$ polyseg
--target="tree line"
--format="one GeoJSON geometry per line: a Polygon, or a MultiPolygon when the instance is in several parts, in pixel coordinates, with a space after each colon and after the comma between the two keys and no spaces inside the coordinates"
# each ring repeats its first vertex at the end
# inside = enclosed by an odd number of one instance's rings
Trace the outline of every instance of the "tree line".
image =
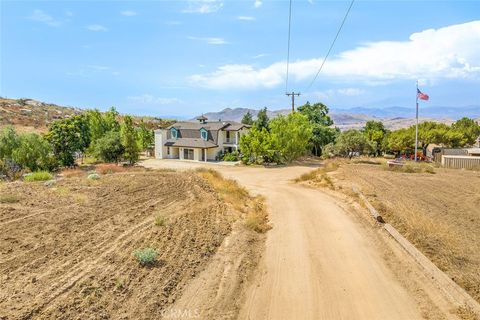
{"type": "MultiPolygon", "coordinates": [[[[262,109],[258,114],[257,120],[253,121],[253,116],[249,112],[242,118],[242,123],[252,125],[249,133],[241,137],[240,146],[242,153],[241,160],[245,163],[255,163],[259,164],[272,162],[279,163],[288,163],[304,155],[312,155],[326,157],[337,156],[350,157],[354,155],[365,154],[372,156],[380,156],[384,154],[393,154],[397,156],[401,154],[412,154],[415,147],[415,126],[394,130],[387,130],[381,121],[368,121],[360,130],[352,129],[341,132],[338,128],[333,126],[333,122],[329,115],[329,108],[321,103],[310,104],[308,101],[305,105],[299,107],[297,112],[285,116],[281,115],[270,120],[267,115],[267,108],[262,109]]],[[[464,117],[450,125],[434,122],[424,122],[419,125],[418,141],[420,150],[425,154],[427,145],[434,143],[447,147],[456,148],[472,146],[480,135],[480,125],[472,119],[464,117]]]]}
{"type": "Polygon", "coordinates": [[[125,161],[132,165],[138,161],[140,152],[147,149],[154,142],[154,134],[142,121],[136,126],[131,116],[121,116],[113,107],[108,111],[90,110],[82,114],[55,121],[51,124],[46,134],[28,133],[20,134],[12,127],[4,128],[0,133],[0,174],[20,172],[25,169],[32,171],[44,170],[52,171],[61,166],[69,167],[74,165],[76,158],[83,157],[87,155],[105,162],[114,162],[125,161]]]}

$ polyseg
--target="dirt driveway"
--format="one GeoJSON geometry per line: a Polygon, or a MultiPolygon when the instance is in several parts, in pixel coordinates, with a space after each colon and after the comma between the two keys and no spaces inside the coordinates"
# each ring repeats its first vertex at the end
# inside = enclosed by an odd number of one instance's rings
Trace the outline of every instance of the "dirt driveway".
{"type": "Polygon", "coordinates": [[[394,319],[409,320],[426,318],[433,319],[455,318],[446,302],[422,277],[420,273],[412,269],[398,270],[407,264],[408,257],[399,252],[395,258],[384,247],[379,235],[380,231],[373,226],[362,222],[336,199],[318,190],[308,188],[292,183],[291,179],[311,170],[311,167],[301,166],[266,169],[262,168],[232,167],[166,160],[147,160],[142,165],[153,168],[189,169],[200,166],[206,166],[216,169],[229,178],[235,179],[254,193],[266,196],[273,228],[268,233],[265,252],[256,277],[246,293],[246,300],[240,312],[240,319],[394,319]],[[406,272],[409,278],[416,277],[415,282],[404,278],[406,272]],[[385,257],[386,251],[390,257],[385,257]]]}

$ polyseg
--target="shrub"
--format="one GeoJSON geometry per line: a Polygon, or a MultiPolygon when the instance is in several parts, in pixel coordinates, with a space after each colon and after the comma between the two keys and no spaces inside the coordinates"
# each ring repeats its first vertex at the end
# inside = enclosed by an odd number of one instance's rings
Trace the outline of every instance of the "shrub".
{"type": "Polygon", "coordinates": [[[26,175],[25,175],[24,179],[26,182],[45,181],[50,180],[53,178],[51,174],[49,172],[45,171],[35,171],[37,172],[30,173],[26,175]]]}
{"type": "Polygon", "coordinates": [[[147,248],[136,250],[133,255],[142,266],[145,266],[152,265],[155,263],[158,256],[158,252],[155,249],[147,247],[147,248]]]}
{"type": "Polygon", "coordinates": [[[18,196],[14,195],[10,195],[4,194],[6,195],[0,195],[0,203],[16,203],[20,201],[20,198],[18,196]]]}
{"type": "Polygon", "coordinates": [[[155,219],[155,225],[158,226],[164,226],[166,223],[166,218],[164,216],[160,215],[158,215],[155,219]]]}
{"type": "Polygon", "coordinates": [[[231,153],[228,152],[223,155],[222,160],[225,161],[238,161],[239,159],[239,155],[238,151],[235,151],[231,153]]]}
{"type": "Polygon", "coordinates": [[[23,172],[21,168],[17,163],[12,160],[6,160],[4,161],[0,160],[0,180],[14,180],[18,179],[22,177],[23,172]]]}
{"type": "Polygon", "coordinates": [[[122,144],[121,140],[120,133],[115,131],[110,131],[101,138],[96,141],[93,152],[94,156],[99,159],[106,162],[115,162],[115,163],[119,162],[125,150],[124,146],[122,144]]]}
{"type": "Polygon", "coordinates": [[[87,179],[92,180],[98,180],[100,179],[100,175],[97,173],[90,173],[87,178],[87,179]]]}

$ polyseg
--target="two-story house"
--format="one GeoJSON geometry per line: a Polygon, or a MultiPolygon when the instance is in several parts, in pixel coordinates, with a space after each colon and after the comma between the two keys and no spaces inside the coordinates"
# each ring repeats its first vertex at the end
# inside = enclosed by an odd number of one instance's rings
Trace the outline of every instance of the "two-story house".
{"type": "Polygon", "coordinates": [[[206,117],[202,116],[197,118],[198,122],[178,122],[165,129],[161,129],[155,130],[155,157],[159,159],[174,159],[204,161],[213,160],[217,160],[220,153],[231,152],[239,149],[240,137],[248,131],[249,126],[244,124],[232,121],[208,121],[206,117]]]}

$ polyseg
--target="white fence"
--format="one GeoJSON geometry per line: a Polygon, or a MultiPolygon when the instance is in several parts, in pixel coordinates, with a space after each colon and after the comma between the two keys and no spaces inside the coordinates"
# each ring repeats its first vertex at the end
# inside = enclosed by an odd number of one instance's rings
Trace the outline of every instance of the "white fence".
{"type": "Polygon", "coordinates": [[[467,156],[442,155],[442,166],[446,167],[447,168],[466,168],[464,169],[480,168],[480,157],[468,156],[467,156]]]}

